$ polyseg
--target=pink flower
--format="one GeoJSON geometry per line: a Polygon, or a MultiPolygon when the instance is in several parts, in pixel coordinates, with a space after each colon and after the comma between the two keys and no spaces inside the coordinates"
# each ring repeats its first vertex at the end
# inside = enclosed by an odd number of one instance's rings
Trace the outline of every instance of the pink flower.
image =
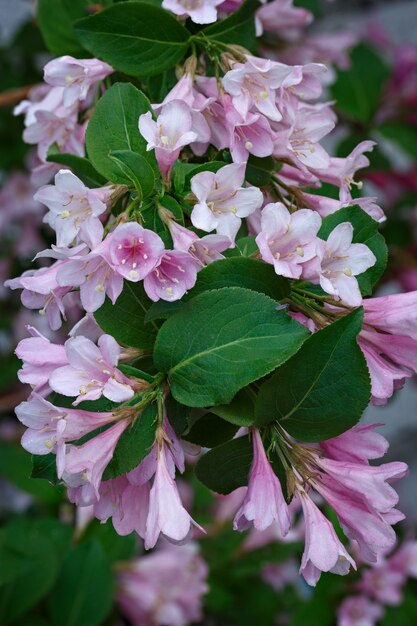
{"type": "Polygon", "coordinates": [[[281,563],[269,563],[262,567],[261,578],[276,591],[281,591],[288,585],[296,585],[299,579],[296,562],[294,558],[290,558],[290,559],[281,563]]]}
{"type": "Polygon", "coordinates": [[[401,573],[406,577],[417,578],[417,541],[410,539],[405,541],[399,549],[389,560],[390,568],[401,573]]]}
{"type": "Polygon", "coordinates": [[[417,372],[417,365],[416,340],[406,336],[381,333],[365,325],[358,337],[357,341],[363,352],[371,375],[372,391],[372,402],[377,405],[385,404],[388,398],[392,396],[394,391],[402,387],[406,378],[411,377],[413,372],[417,372]]]}
{"type": "Polygon", "coordinates": [[[109,260],[109,248],[113,234],[109,234],[99,246],[92,252],[84,256],[78,256],[66,261],[59,269],[57,276],[58,285],[72,287],[80,287],[80,294],[82,306],[87,312],[92,313],[102,306],[107,295],[114,304],[122,291],[123,287],[123,277],[114,269],[109,260]]]}
{"type": "Polygon", "coordinates": [[[254,428],[252,434],[254,458],[250,474],[248,489],[243,502],[236,514],[233,525],[235,530],[243,531],[252,526],[257,530],[262,531],[269,527],[274,521],[278,522],[281,533],[283,537],[288,533],[290,524],[288,508],[283,495],[281,485],[267,458],[261,437],[258,429],[254,428]]]}
{"type": "Polygon", "coordinates": [[[129,222],[120,225],[113,231],[109,248],[108,255],[115,270],[122,276],[128,280],[136,282],[146,277],[155,267],[164,251],[164,245],[160,237],[152,231],[144,228],[137,223],[133,222],[129,222]]]}
{"type": "Polygon", "coordinates": [[[71,289],[59,285],[57,281],[57,276],[59,271],[62,266],[62,261],[58,261],[49,267],[26,271],[21,277],[9,280],[5,282],[5,286],[14,289],[23,288],[21,299],[22,303],[26,308],[38,310],[41,315],[46,315],[50,326],[52,330],[58,330],[62,324],[61,317],[65,319],[65,309],[63,298],[71,289]]]}
{"type": "Polygon", "coordinates": [[[177,542],[182,541],[189,536],[193,524],[203,532],[203,530],[191,517],[182,505],[176,484],[167,466],[165,445],[162,445],[159,450],[155,476],[153,485],[150,492],[149,511],[146,523],[145,548],[148,549],[154,547],[161,532],[167,539],[177,542]]]}
{"type": "Polygon", "coordinates": [[[62,345],[52,343],[34,328],[28,325],[27,329],[32,336],[28,338],[21,340],[17,346],[16,351],[17,357],[23,361],[23,367],[19,370],[18,375],[20,381],[31,385],[34,390],[45,395],[49,393],[50,389],[48,382],[50,376],[55,369],[65,365],[68,363],[65,347],[62,345]]]}
{"type": "Polygon", "coordinates": [[[380,434],[373,431],[380,424],[369,424],[367,425],[357,425],[338,436],[320,443],[320,446],[325,453],[326,457],[334,460],[368,464],[368,461],[379,458],[385,455],[389,446],[388,441],[380,434]]]}
{"type": "Polygon", "coordinates": [[[412,292],[367,299],[363,302],[365,314],[365,323],[379,331],[390,334],[407,336],[417,341],[417,290],[412,292]]]}
{"type": "Polygon", "coordinates": [[[198,553],[197,544],[189,544],[184,546],[166,547],[129,563],[126,567],[118,569],[118,593],[117,600],[121,611],[128,619],[132,626],[153,626],[157,624],[164,624],[172,626],[186,626],[191,623],[198,622],[202,619],[202,596],[209,590],[206,581],[208,574],[208,569],[206,564],[198,553]]]}
{"type": "Polygon", "coordinates": [[[181,0],[163,0],[162,4],[163,8],[172,12],[173,13],[182,17],[189,16],[194,23],[201,24],[207,24],[215,22],[217,19],[217,6],[223,2],[223,0],[201,0],[197,1],[181,0]]]}
{"type": "Polygon", "coordinates": [[[338,608],[338,617],[337,626],[375,626],[384,615],[384,608],[380,605],[373,602],[365,595],[355,596],[347,597],[338,608]]]}
{"type": "Polygon", "coordinates": [[[55,59],[46,64],[44,70],[44,78],[45,82],[55,87],[63,87],[63,102],[65,106],[70,107],[78,101],[83,101],[87,99],[91,88],[98,82],[103,80],[113,72],[113,68],[106,63],[97,59],[77,59],[71,56],[66,55],[55,59]]]}
{"type": "Polygon", "coordinates": [[[356,183],[353,178],[358,170],[369,166],[369,159],[364,156],[364,152],[372,151],[376,144],[372,141],[365,141],[358,144],[348,157],[344,158],[332,158],[327,169],[320,169],[321,166],[317,166],[318,174],[322,180],[338,186],[341,190],[340,200],[343,202],[351,198],[350,193],[353,184],[361,188],[363,183],[356,183]]]}
{"type": "Polygon", "coordinates": [[[149,298],[153,301],[157,301],[160,299],[168,301],[173,301],[181,299],[188,289],[191,289],[195,284],[197,277],[197,272],[201,266],[192,255],[178,250],[166,251],[159,259],[158,263],[150,273],[145,276],[144,281],[144,288],[149,298]]]}
{"type": "Polygon", "coordinates": [[[28,401],[20,403],[15,410],[17,417],[27,428],[21,440],[23,448],[35,455],[44,455],[54,451],[57,456],[57,463],[58,477],[62,476],[66,447],[66,442],[74,441],[93,431],[97,428],[113,422],[116,417],[111,413],[90,412],[82,410],[57,407],[34,392],[28,401]]]}
{"type": "Polygon", "coordinates": [[[313,20],[313,15],[306,9],[293,6],[293,0],[273,0],[273,1],[261,7],[257,12],[257,17],[265,30],[277,32],[285,38],[296,29],[302,28],[308,25],[313,20]]]}
{"type": "Polygon", "coordinates": [[[347,537],[357,542],[362,558],[369,562],[375,562],[377,558],[384,554],[395,545],[396,539],[395,533],[390,524],[395,523],[401,519],[396,516],[391,520],[390,516],[377,511],[358,493],[353,490],[347,490],[337,482],[326,476],[321,476],[319,480],[314,482],[314,487],[335,511],[347,537]]]}
{"type": "Polygon", "coordinates": [[[216,229],[218,234],[223,235],[234,241],[241,224],[241,218],[246,217],[262,205],[263,196],[260,190],[254,187],[243,188],[245,169],[243,164],[234,163],[221,168],[215,173],[206,171],[195,175],[191,180],[191,188],[198,201],[191,214],[191,220],[194,226],[208,232],[216,229]]]}
{"type": "Polygon", "coordinates": [[[328,167],[330,158],[325,150],[318,142],[335,127],[335,119],[333,111],[325,104],[306,104],[294,99],[287,107],[285,120],[274,127],[274,149],[273,153],[275,157],[291,159],[295,165],[301,169],[306,168],[312,169],[328,167]]]}
{"type": "Polygon", "coordinates": [[[299,69],[269,60],[255,57],[248,55],[246,63],[236,63],[230,71],[226,73],[222,80],[224,88],[232,97],[233,106],[244,119],[249,111],[254,108],[271,120],[280,121],[283,117],[276,104],[276,90],[282,86],[289,87],[301,80],[301,73],[299,69]]]}
{"type": "Polygon", "coordinates": [[[66,396],[78,396],[73,404],[76,405],[85,400],[96,400],[103,395],[114,402],[122,402],[133,397],[134,393],[132,382],[116,368],[120,354],[120,348],[114,338],[109,335],[102,335],[98,341],[98,346],[88,339],[81,336],[71,338],[66,342],[65,347],[69,365],[56,369],[51,375],[49,382],[53,390],[66,396]]]}
{"type": "Polygon", "coordinates": [[[136,531],[143,538],[145,534],[146,518],[148,513],[149,503],[149,487],[148,482],[138,486],[130,484],[125,474],[121,476],[101,483],[99,490],[99,499],[94,505],[94,515],[99,519],[105,523],[111,517],[115,530],[119,535],[124,536],[136,531]]]}
{"type": "Polygon", "coordinates": [[[360,495],[376,510],[381,513],[387,513],[398,503],[399,497],[395,490],[391,487],[389,483],[400,479],[407,475],[408,469],[406,463],[396,462],[388,463],[377,466],[373,466],[352,462],[323,458],[317,458],[317,465],[343,487],[360,495]]]}
{"type": "Polygon", "coordinates": [[[352,244],[353,232],[353,227],[348,221],[338,225],[330,234],[326,242],[322,242],[318,248],[318,259],[320,259],[320,270],[315,259],[303,268],[303,277],[312,282],[320,284],[324,291],[352,307],[360,306],[362,299],[356,276],[364,272],[376,263],[376,257],[365,244],[352,244]]]}
{"type": "Polygon", "coordinates": [[[278,203],[269,204],[264,207],[261,214],[261,231],[256,240],[263,260],[273,265],[277,274],[292,278],[300,278],[302,271],[302,264],[310,260],[317,254],[317,234],[321,226],[321,218],[316,212],[305,209],[299,210],[292,214],[288,210],[282,203],[278,203]]]}
{"type": "Polygon", "coordinates": [[[197,140],[198,136],[196,132],[192,131],[193,120],[189,107],[183,102],[179,100],[172,100],[163,106],[156,122],[154,121],[150,112],[141,115],[139,119],[139,128],[140,132],[147,142],[147,151],[155,149],[155,154],[159,167],[164,178],[168,177],[171,168],[174,162],[178,159],[181,149],[185,146],[197,140]]]}
{"type": "Polygon", "coordinates": [[[227,143],[234,163],[246,163],[250,154],[260,158],[270,156],[273,152],[274,147],[272,130],[267,118],[259,113],[254,113],[248,112],[245,116],[241,116],[234,107],[230,98],[224,98],[223,106],[224,108],[223,117],[223,121],[228,137],[227,143]]]}
{"type": "Polygon", "coordinates": [[[390,562],[384,562],[365,570],[362,575],[362,579],[357,586],[361,592],[365,593],[382,604],[394,606],[400,604],[403,598],[402,589],[406,581],[406,576],[402,573],[391,568],[390,562]]]}
{"type": "Polygon", "coordinates": [[[322,572],[332,572],[341,575],[347,575],[351,566],[356,569],[355,563],[337,537],[336,533],[332,525],[321,512],[306,493],[302,489],[299,493],[304,516],[306,537],[305,538],[305,548],[302,559],[300,571],[306,580],[310,585],[315,586],[319,579],[322,572]]]}
{"type": "Polygon", "coordinates": [[[97,189],[88,189],[79,178],[69,170],[60,170],[55,177],[55,184],[41,187],[34,197],[38,201],[43,203],[50,209],[44,220],[56,231],[57,239],[57,246],[61,247],[70,246],[78,235],[91,249],[101,242],[103,234],[103,226],[98,216],[104,213],[107,209],[107,203],[113,191],[109,186],[97,189]]]}
{"type": "Polygon", "coordinates": [[[224,258],[221,252],[231,247],[231,242],[228,237],[220,235],[207,235],[201,238],[194,232],[184,227],[172,220],[169,220],[168,225],[175,249],[190,253],[202,266],[208,265],[214,261],[224,258]]]}
{"type": "Polygon", "coordinates": [[[97,499],[99,499],[99,490],[103,473],[113,456],[115,448],[121,435],[129,425],[129,420],[121,420],[103,432],[81,445],[77,446],[68,444],[64,461],[62,474],[64,481],[67,481],[67,476],[76,475],[74,479],[78,479],[80,486],[86,483],[92,488],[97,499]]]}

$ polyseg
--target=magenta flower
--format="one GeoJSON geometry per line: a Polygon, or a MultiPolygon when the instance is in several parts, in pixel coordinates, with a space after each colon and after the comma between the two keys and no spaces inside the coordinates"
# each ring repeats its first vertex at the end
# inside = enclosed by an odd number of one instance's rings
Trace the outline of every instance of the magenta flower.
{"type": "Polygon", "coordinates": [[[42,395],[46,395],[51,391],[48,382],[51,375],[56,369],[68,363],[65,347],[51,342],[34,328],[28,325],[27,329],[32,336],[24,339],[20,341],[16,348],[16,356],[23,361],[23,365],[18,374],[19,380],[32,386],[33,390],[42,395]]]}
{"type": "Polygon", "coordinates": [[[134,393],[132,382],[116,367],[120,356],[120,348],[114,338],[109,335],[102,335],[98,341],[98,346],[88,339],[81,336],[71,338],[66,342],[65,347],[69,365],[56,369],[50,377],[49,382],[53,390],[66,396],[78,396],[72,404],[76,405],[85,400],[96,400],[103,395],[114,402],[122,402],[133,397],[134,393]]]}
{"type": "Polygon", "coordinates": [[[154,301],[162,300],[173,301],[181,299],[184,294],[195,285],[198,271],[201,267],[200,263],[190,254],[177,250],[166,251],[160,258],[154,269],[144,277],[144,288],[149,298],[154,301]]]}
{"type": "Polygon", "coordinates": [[[256,240],[263,260],[273,265],[277,274],[292,278],[300,278],[302,271],[302,264],[312,259],[317,254],[317,234],[321,226],[321,218],[316,212],[305,209],[299,210],[292,214],[288,210],[282,203],[269,204],[264,207],[261,214],[261,231],[256,240]]]}
{"type": "Polygon", "coordinates": [[[147,151],[155,149],[155,154],[159,167],[164,178],[168,178],[170,170],[174,162],[178,159],[181,149],[185,146],[197,140],[198,136],[192,129],[193,121],[190,109],[185,103],[179,100],[172,100],[163,106],[156,122],[154,121],[150,112],[141,115],[139,119],[139,130],[142,135],[147,141],[147,151]]]}
{"type": "Polygon", "coordinates": [[[374,298],[369,298],[363,301],[363,305],[365,313],[365,324],[371,326],[376,330],[395,335],[401,335],[409,337],[417,341],[417,291],[412,291],[407,293],[403,293],[374,298]]]}
{"type": "Polygon", "coordinates": [[[57,239],[57,246],[62,247],[71,245],[77,236],[91,248],[95,247],[101,242],[103,234],[103,226],[98,216],[104,213],[107,209],[107,203],[113,191],[110,187],[106,187],[95,189],[88,189],[80,179],[68,170],[60,170],[55,177],[55,184],[41,187],[34,197],[38,201],[43,203],[50,209],[44,220],[56,231],[57,239]]]}
{"type": "Polygon", "coordinates": [[[262,158],[272,155],[274,147],[272,130],[267,118],[259,113],[254,113],[248,112],[243,118],[235,109],[230,99],[224,97],[224,124],[228,137],[228,146],[234,163],[246,163],[250,154],[262,158]]]}
{"type": "Polygon", "coordinates": [[[249,479],[248,489],[242,504],[236,514],[233,525],[235,530],[244,531],[252,526],[257,530],[262,531],[269,527],[276,520],[283,538],[288,533],[290,524],[288,508],[284,498],[280,482],[273,470],[266,455],[260,434],[258,429],[254,428],[252,432],[253,449],[254,457],[249,479]]]}
{"type": "Polygon", "coordinates": [[[305,548],[302,559],[300,571],[306,580],[310,585],[315,586],[319,579],[322,572],[332,572],[340,575],[344,575],[348,574],[351,566],[356,570],[356,564],[339,540],[332,525],[304,491],[302,489],[299,493],[303,511],[305,523],[305,548]]]}
{"type": "Polygon", "coordinates": [[[166,457],[165,445],[162,445],[159,450],[154,482],[150,492],[149,507],[149,511],[146,523],[145,546],[146,549],[154,547],[161,533],[168,539],[175,542],[179,542],[188,537],[191,532],[192,524],[204,532],[202,528],[194,521],[182,505],[176,484],[168,468],[166,457]]]}
{"type": "Polygon", "coordinates": [[[44,70],[44,81],[50,85],[63,88],[63,102],[65,106],[69,107],[73,105],[78,101],[83,101],[87,99],[91,89],[96,83],[104,79],[113,72],[113,68],[106,63],[97,59],[77,59],[71,56],[66,55],[61,57],[54,59],[45,65],[44,70]]]}
{"type": "Polygon", "coordinates": [[[262,192],[256,187],[243,188],[245,173],[245,165],[237,163],[221,167],[216,173],[206,171],[195,175],[191,180],[191,188],[198,201],[191,214],[191,220],[194,226],[207,232],[216,229],[217,233],[227,237],[233,242],[240,227],[242,218],[249,215],[262,205],[263,199],[262,192]]]}
{"type": "Polygon", "coordinates": [[[373,602],[365,595],[358,596],[351,596],[345,599],[339,607],[338,610],[338,617],[337,626],[375,626],[384,615],[384,608],[380,605],[373,602]]]}
{"type": "Polygon", "coordinates": [[[135,282],[141,280],[153,270],[159,261],[161,256],[164,252],[164,245],[160,237],[152,231],[144,228],[137,223],[133,222],[129,222],[120,225],[113,231],[108,253],[111,263],[116,272],[117,272],[126,279],[135,282]]]}
{"type": "Polygon", "coordinates": [[[188,0],[163,0],[162,4],[163,8],[170,11],[176,15],[183,17],[188,16],[194,23],[201,24],[207,24],[215,22],[217,19],[217,6],[221,4],[225,0],[191,0],[191,2],[188,0]]]}

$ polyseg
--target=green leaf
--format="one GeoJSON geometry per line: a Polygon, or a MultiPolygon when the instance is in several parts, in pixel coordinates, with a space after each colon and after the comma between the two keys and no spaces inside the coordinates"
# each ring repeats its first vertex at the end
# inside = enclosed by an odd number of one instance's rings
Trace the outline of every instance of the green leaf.
{"type": "Polygon", "coordinates": [[[214,41],[230,44],[238,44],[249,49],[254,47],[256,40],[255,15],[256,11],[261,5],[258,0],[246,0],[238,10],[225,19],[204,28],[201,32],[203,35],[214,41]]]}
{"type": "Polygon", "coordinates": [[[361,43],[351,52],[351,67],[346,70],[339,70],[336,83],[331,88],[332,96],[337,100],[336,108],[343,114],[355,121],[369,123],[373,118],[381,102],[386,82],[389,76],[389,70],[380,56],[371,48],[361,43]]]}
{"type": "Polygon", "coordinates": [[[312,335],[297,353],[282,366],[261,386],[255,406],[256,424],[261,425],[277,420],[289,434],[303,441],[315,442],[334,437],[349,429],[357,423],[370,401],[370,379],[365,359],[355,339],[362,328],[363,310],[359,309],[312,335]]]}
{"type": "Polygon", "coordinates": [[[375,265],[359,276],[357,277],[360,288],[363,295],[372,295],[373,287],[378,283],[384,272],[387,264],[388,252],[384,237],[378,232],[378,223],[375,221],[359,207],[354,206],[343,208],[323,219],[322,226],[318,234],[323,239],[327,239],[334,228],[339,224],[343,222],[350,222],[354,227],[353,243],[362,243],[368,246],[375,256],[377,260],[375,265]]]}
{"type": "Polygon", "coordinates": [[[125,281],[123,290],[121,294],[114,305],[107,297],[102,307],[94,313],[95,319],[102,329],[124,345],[142,349],[148,349],[153,346],[158,328],[154,322],[145,323],[145,315],[152,304],[145,293],[142,283],[133,283],[125,281]]]}
{"type": "Polygon", "coordinates": [[[155,404],[150,404],[144,409],[136,419],[131,427],[125,430],[119,440],[112,458],[104,473],[103,479],[108,480],[126,473],[137,467],[140,463],[150,451],[155,439],[155,435],[157,423],[157,413],[155,404]]]}
{"type": "Polygon", "coordinates": [[[133,185],[140,195],[141,199],[151,195],[155,187],[155,178],[154,171],[147,160],[139,154],[128,150],[112,151],[109,156],[119,168],[121,177],[125,177],[125,183],[129,185],[133,185]]]}
{"type": "Polygon", "coordinates": [[[262,293],[275,300],[280,300],[288,296],[290,292],[290,286],[289,281],[277,275],[274,270],[273,266],[258,260],[242,257],[234,257],[216,261],[203,268],[198,274],[196,286],[187,294],[186,301],[203,292],[224,287],[241,287],[262,293]]]}
{"type": "Polygon", "coordinates": [[[187,49],[190,34],[186,29],[173,15],[162,9],[143,2],[125,2],[111,7],[90,17],[78,21],[75,26],[76,33],[83,46],[95,56],[107,62],[118,70],[132,76],[149,76],[156,75],[174,66],[182,60],[187,49]]]}
{"type": "Polygon", "coordinates": [[[167,302],[167,301],[160,300],[153,303],[148,310],[145,316],[145,323],[155,320],[160,319],[167,319],[180,310],[184,305],[184,301],[167,302]]]}
{"type": "Polygon", "coordinates": [[[247,165],[245,179],[252,185],[259,187],[263,187],[269,185],[271,182],[271,176],[279,171],[279,165],[273,157],[260,158],[250,155],[247,165]]]}
{"type": "Polygon", "coordinates": [[[48,605],[52,626],[99,626],[111,611],[113,601],[114,581],[110,563],[99,542],[76,546],[67,557],[57,583],[48,599],[48,605]]]}
{"type": "Polygon", "coordinates": [[[248,387],[239,391],[230,403],[226,405],[220,405],[211,407],[210,411],[216,415],[233,424],[244,427],[249,427],[253,425],[255,420],[254,415],[254,395],[248,387]]]}
{"type": "Polygon", "coordinates": [[[248,436],[243,436],[226,442],[206,453],[199,461],[196,466],[195,471],[197,477],[205,486],[219,494],[227,494],[233,491],[239,487],[247,485],[253,458],[252,446],[248,436]]]}
{"type": "Polygon", "coordinates": [[[378,128],[378,131],[386,138],[391,140],[395,143],[407,153],[415,159],[417,159],[417,129],[409,124],[398,122],[387,122],[378,128]]]}
{"type": "Polygon", "coordinates": [[[189,418],[191,410],[190,408],[180,404],[169,394],[165,399],[165,406],[169,422],[175,432],[179,437],[188,429],[189,423],[189,418]]]}
{"type": "Polygon", "coordinates": [[[78,40],[73,29],[73,25],[74,21],[86,15],[86,9],[91,2],[88,0],[38,0],[37,7],[37,19],[41,33],[47,47],[55,56],[70,55],[78,57],[86,57],[85,51],[78,40]]]}
{"type": "MultiPolygon", "coordinates": [[[[31,460],[31,455],[24,450],[20,446],[10,442],[0,441],[0,475],[8,480],[19,488],[27,493],[31,494],[43,502],[48,503],[55,503],[60,501],[62,496],[62,491],[55,489],[43,481],[30,479],[32,469],[31,460]]],[[[37,477],[32,474],[33,479],[37,477]]],[[[54,465],[55,463],[55,454],[54,456],[54,465]]]]}
{"type": "MultiPolygon", "coordinates": [[[[95,412],[110,412],[121,403],[115,403],[103,396],[97,400],[91,401],[83,401],[77,405],[77,409],[95,412]]],[[[74,408],[73,404],[74,398],[72,397],[64,396],[55,392],[53,392],[49,395],[48,400],[57,407],[70,408],[74,408]]]]}
{"type": "Polygon", "coordinates": [[[175,399],[183,404],[195,407],[229,403],[237,392],[248,384],[270,372],[296,352],[309,334],[305,328],[293,320],[284,312],[276,310],[277,303],[265,295],[239,287],[232,287],[203,293],[194,298],[179,311],[164,323],[157,336],[154,354],[155,366],[161,371],[168,373],[171,391],[175,399]]]}
{"type": "Polygon", "coordinates": [[[50,590],[54,583],[58,573],[59,562],[51,538],[35,523],[23,519],[10,522],[5,529],[1,539],[0,553],[5,548],[9,555],[13,554],[18,558],[25,559],[25,565],[16,577],[0,586],[0,624],[5,626],[11,623],[24,614],[41,600],[50,590]]]}
{"type": "Polygon", "coordinates": [[[52,153],[48,155],[47,161],[64,165],[70,168],[75,175],[82,180],[85,185],[91,188],[101,187],[106,184],[107,179],[99,174],[88,159],[76,155],[64,153],[52,153]]]}
{"type": "Polygon", "coordinates": [[[86,147],[89,158],[93,165],[106,179],[116,183],[126,184],[126,175],[121,173],[120,167],[115,162],[110,153],[114,151],[130,151],[140,154],[156,169],[156,163],[153,151],[146,153],[146,141],[140,134],[138,128],[139,116],[151,110],[151,106],[146,96],[130,83],[116,83],[104,93],[98,102],[88,125],[86,133],[86,147]]]}
{"type": "Polygon", "coordinates": [[[238,426],[222,419],[213,413],[204,413],[198,420],[196,420],[188,432],[184,435],[184,439],[198,445],[209,448],[217,446],[228,440],[232,439],[238,430],[238,426]]]}
{"type": "Polygon", "coordinates": [[[46,455],[32,455],[32,469],[30,475],[31,479],[41,479],[46,480],[53,485],[57,485],[59,482],[57,475],[56,460],[56,455],[51,453],[46,455]]]}

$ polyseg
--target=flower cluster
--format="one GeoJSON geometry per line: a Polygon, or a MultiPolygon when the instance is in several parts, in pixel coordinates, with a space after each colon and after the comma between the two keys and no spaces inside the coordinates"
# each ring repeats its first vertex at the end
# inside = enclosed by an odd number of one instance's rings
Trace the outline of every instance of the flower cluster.
{"type": "MultiPolygon", "coordinates": [[[[163,9],[151,7],[199,48],[178,70],[179,81],[153,106],[133,85],[111,85],[113,68],[101,59],[76,59],[66,56],[51,61],[45,68],[45,82],[16,111],[25,114],[24,140],[36,145],[44,179],[34,198],[49,209],[44,220],[56,234],[56,243],[36,256],[53,262],[5,283],[13,289],[22,289],[22,304],[46,316],[52,330],[59,330],[74,299],[84,317],[71,329],[66,343],[52,342],[32,326],[15,351],[24,364],[18,378],[32,387],[31,395],[15,409],[26,430],[21,445],[34,455],[56,455],[56,478],[67,486],[69,499],[79,507],[91,506],[95,517],[104,522],[110,519],[120,536],[136,531],[147,548],[153,548],[161,535],[174,543],[204,532],[183,505],[175,478],[185,470],[185,449],[191,442],[210,448],[192,430],[202,420],[219,419],[232,423],[215,454],[235,446],[245,454],[230,454],[231,464],[244,457],[247,464],[232,469],[230,482],[216,469],[218,484],[200,470],[203,482],[221,492],[249,483],[234,519],[235,530],[277,528],[280,537],[288,536],[296,510],[301,509],[305,525],[305,547],[300,572],[314,586],[323,570],[345,575],[356,563],[313,497],[320,496],[336,514],[348,540],[356,542],[362,558],[373,563],[395,544],[393,525],[403,517],[395,508],[398,498],[390,484],[406,475],[404,463],[368,464],[385,453],[388,444],[369,427],[355,426],[372,394],[362,350],[371,372],[373,398],[383,403],[406,377],[417,371],[415,294],[366,299],[383,271],[384,260],[376,229],[385,216],[372,197],[353,198],[362,183],[354,179],[369,162],[365,154],[375,147],[372,141],[361,142],[346,158],[332,158],[320,143],[337,122],[330,104],[320,101],[326,67],[310,60],[293,65],[252,55],[247,49],[192,35],[163,9]],[[354,337],[339,361],[351,359],[362,372],[352,420],[334,425],[333,439],[317,423],[313,434],[299,416],[303,437],[293,437],[285,422],[300,408],[271,403],[268,414],[260,416],[258,403],[266,378],[318,336],[309,331],[331,330],[348,319],[354,337]],[[106,109],[108,128],[98,128],[94,107],[101,93],[104,101],[113,88],[121,110],[106,109]],[[50,165],[56,151],[67,167],[50,165]],[[325,195],[329,184],[336,188],[336,198],[325,195]],[[242,311],[241,302],[253,302],[252,310],[242,311]],[[137,105],[141,111],[132,122],[130,112],[137,105]],[[364,324],[356,325],[363,305],[364,324]],[[204,300],[204,316],[195,320],[204,300]],[[247,398],[242,409],[240,391],[247,398]]],[[[162,557],[162,552],[121,575],[120,601],[129,617],[138,610],[144,623],[160,619],[149,574],[162,557]],[[130,586],[144,587],[150,598],[140,606],[130,598],[130,586]]],[[[324,382],[307,384],[299,371],[304,412],[330,407],[341,383],[340,361],[324,382]]],[[[258,32],[273,27],[269,13],[279,8],[280,29],[297,29],[309,19],[306,12],[277,0],[257,11],[258,32]]],[[[214,21],[220,2],[186,3],[163,0],[164,7],[199,24],[214,21]]],[[[118,13],[143,11],[143,3],[119,3],[85,20],[112,19],[118,13]]],[[[194,603],[174,598],[175,625],[199,616],[194,603]]],[[[196,596],[204,592],[203,574],[196,581],[196,596]]],[[[311,355],[305,364],[307,375],[315,370],[311,355]]],[[[117,54],[112,65],[119,70],[117,54]]]]}

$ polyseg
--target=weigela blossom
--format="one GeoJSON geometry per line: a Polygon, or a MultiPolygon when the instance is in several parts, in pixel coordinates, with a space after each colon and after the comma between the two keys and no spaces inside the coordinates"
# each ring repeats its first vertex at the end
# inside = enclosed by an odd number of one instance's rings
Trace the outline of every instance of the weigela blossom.
{"type": "Polygon", "coordinates": [[[54,59],[45,65],[44,72],[44,81],[53,87],[63,87],[63,102],[65,106],[70,107],[78,101],[83,101],[87,99],[91,88],[98,82],[103,80],[113,72],[113,68],[106,63],[97,59],[77,59],[68,55],[54,59]]]}
{"type": "Polygon", "coordinates": [[[98,341],[98,346],[88,339],[82,336],[70,338],[65,345],[65,349],[69,365],[56,369],[49,378],[49,382],[53,390],[67,396],[77,397],[73,403],[75,406],[84,400],[95,400],[103,396],[115,402],[122,402],[134,396],[133,384],[117,367],[120,355],[120,347],[111,335],[102,335],[98,341]]]}
{"type": "Polygon", "coordinates": [[[377,404],[385,404],[388,398],[392,396],[394,390],[402,387],[406,378],[417,372],[417,319],[415,311],[416,299],[416,292],[405,293],[382,297],[365,299],[364,304],[364,326],[358,337],[358,342],[366,358],[371,377],[373,402],[377,404]]]}
{"type": "Polygon", "coordinates": [[[263,197],[261,191],[255,187],[243,188],[245,172],[245,165],[236,163],[220,168],[216,173],[206,171],[195,175],[191,180],[191,188],[198,201],[195,205],[191,214],[191,220],[194,226],[208,232],[216,229],[218,234],[226,236],[233,242],[241,224],[241,219],[249,215],[262,205],[263,197]]]}
{"type": "Polygon", "coordinates": [[[176,15],[183,17],[189,16],[194,23],[201,24],[207,24],[215,22],[217,18],[217,7],[225,0],[201,0],[197,1],[181,0],[163,0],[162,6],[176,15]]]}
{"type": "Polygon", "coordinates": [[[178,300],[190,289],[194,286],[197,278],[197,273],[201,266],[199,262],[190,254],[179,250],[174,250],[170,251],[166,251],[162,254],[153,270],[144,277],[144,288],[149,298],[153,301],[163,300],[172,301],[178,300]]]}
{"type": "Polygon", "coordinates": [[[301,209],[292,214],[288,210],[282,203],[267,204],[262,210],[261,217],[261,230],[256,240],[263,260],[274,265],[275,273],[291,278],[300,278],[303,264],[316,256],[318,243],[317,234],[321,226],[320,216],[316,212],[306,209],[301,209]]]}
{"type": "Polygon", "coordinates": [[[276,97],[276,90],[283,86],[288,87],[301,81],[302,76],[300,68],[296,68],[268,60],[247,55],[246,63],[236,63],[230,71],[226,73],[222,80],[224,88],[232,97],[233,104],[237,112],[244,118],[253,107],[272,121],[279,121],[283,118],[277,106],[276,97]]]}
{"type": "Polygon", "coordinates": [[[45,221],[55,230],[57,237],[57,246],[62,247],[71,245],[77,236],[92,249],[101,242],[103,234],[103,226],[98,216],[102,215],[107,209],[107,203],[113,191],[111,187],[88,189],[77,176],[68,170],[60,170],[55,177],[55,184],[41,187],[35,195],[36,200],[43,203],[49,208],[49,212],[45,217],[45,221]]]}
{"type": "Polygon", "coordinates": [[[384,610],[382,606],[372,601],[364,595],[359,595],[346,598],[339,607],[338,612],[338,626],[375,626],[384,614],[384,610]]]}
{"type": "Polygon", "coordinates": [[[202,597],[209,590],[206,581],[208,574],[207,565],[199,554],[196,544],[190,543],[184,546],[164,547],[149,555],[144,556],[118,571],[118,595],[117,600],[123,614],[127,616],[133,626],[152,626],[156,624],[168,624],[174,626],[185,626],[192,622],[198,622],[202,617],[202,597]]]}
{"type": "Polygon", "coordinates": [[[147,141],[147,151],[155,149],[155,155],[160,169],[163,176],[167,178],[171,168],[174,163],[178,158],[182,148],[198,139],[198,134],[192,130],[193,124],[193,120],[190,109],[185,103],[179,100],[172,100],[163,106],[155,122],[152,118],[152,114],[148,112],[140,116],[139,121],[139,130],[142,135],[147,141]]]}
{"type": "Polygon", "coordinates": [[[288,510],[282,491],[281,485],[272,468],[267,458],[259,431],[255,428],[252,432],[254,458],[249,479],[248,490],[241,506],[237,512],[234,521],[234,528],[240,531],[245,530],[253,525],[255,529],[262,531],[269,527],[274,521],[278,522],[281,534],[283,538],[289,531],[290,521],[288,510]]]}
{"type": "Polygon", "coordinates": [[[108,251],[108,256],[115,271],[128,280],[135,282],[142,280],[155,268],[164,252],[164,245],[160,237],[152,231],[144,228],[135,222],[130,222],[120,225],[113,231],[110,244],[108,251]]]}
{"type": "Polygon", "coordinates": [[[319,283],[324,291],[352,307],[358,306],[363,302],[356,276],[364,272],[376,263],[376,257],[366,245],[352,243],[353,233],[353,227],[348,221],[338,225],[330,234],[327,241],[321,241],[317,251],[317,259],[313,259],[303,270],[305,278],[314,283],[319,283]]]}
{"type": "Polygon", "coordinates": [[[23,361],[23,365],[18,374],[19,380],[23,383],[31,384],[32,389],[40,394],[45,395],[50,392],[50,387],[48,382],[51,375],[56,369],[67,364],[68,360],[64,346],[53,343],[34,328],[28,325],[27,329],[31,336],[20,341],[16,348],[16,356],[23,361]]]}

